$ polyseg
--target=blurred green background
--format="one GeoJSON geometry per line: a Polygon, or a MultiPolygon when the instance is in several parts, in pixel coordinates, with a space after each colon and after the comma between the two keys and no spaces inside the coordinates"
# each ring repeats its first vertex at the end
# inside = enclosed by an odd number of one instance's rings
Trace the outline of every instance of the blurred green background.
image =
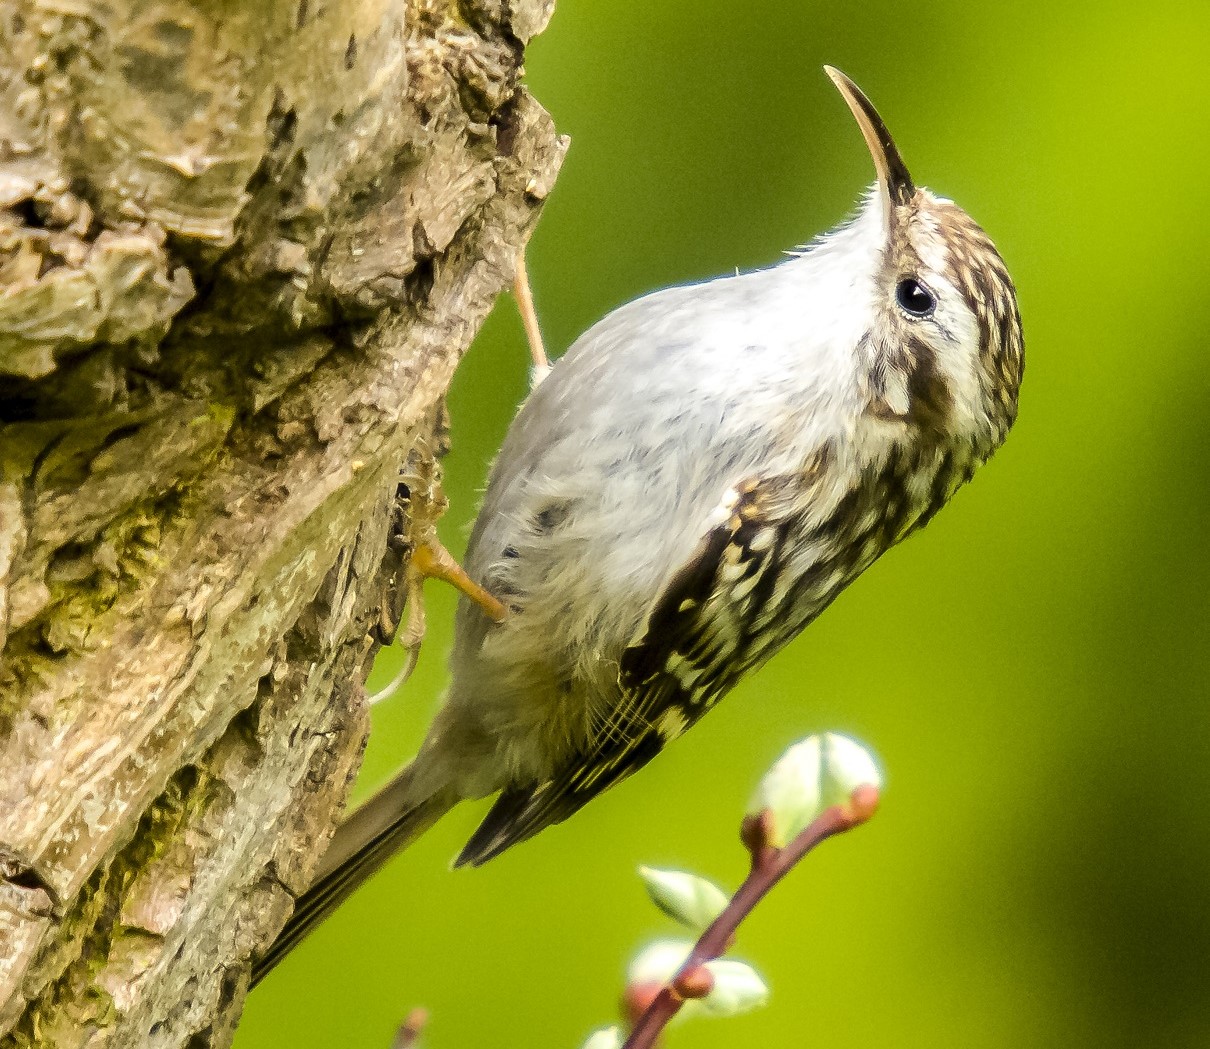
{"type": "MultiPolygon", "coordinates": [[[[820,69],[825,61],[847,70],[878,104],[918,182],[959,200],[994,236],[1018,283],[1028,358],[1019,425],[998,457],[927,530],[883,560],[792,646],[647,770],[561,826],[476,872],[447,869],[486,807],[463,806],[362,891],[251,997],[236,1047],[385,1049],[410,1006],[429,1007],[431,1049],[576,1049],[589,1029],[612,1019],[626,961],[643,941],[668,928],[646,901],[633,869],[639,862],[685,866],[734,885],[744,870],[735,830],[752,785],[791,740],[831,727],[868,741],[887,768],[883,811],[869,827],[825,846],[759,909],[736,947],[772,984],[770,1007],[744,1018],[687,1023],[668,1044],[703,1049],[755,1045],[1034,1047],[1203,1046],[1210,1043],[1210,560],[1210,384],[1206,364],[1210,311],[1210,11],[1204,3],[770,3],[561,0],[550,28],[530,49],[529,86],[574,141],[529,253],[539,312],[555,353],[616,304],[658,287],[767,263],[843,218],[872,176],[870,159],[847,109],[820,69]]],[[[526,351],[511,299],[503,297],[455,381],[445,540],[460,553],[488,464],[526,387],[526,351]]],[[[430,583],[430,637],[408,690],[378,709],[358,795],[363,797],[413,751],[443,686],[453,596],[430,583]]]]}

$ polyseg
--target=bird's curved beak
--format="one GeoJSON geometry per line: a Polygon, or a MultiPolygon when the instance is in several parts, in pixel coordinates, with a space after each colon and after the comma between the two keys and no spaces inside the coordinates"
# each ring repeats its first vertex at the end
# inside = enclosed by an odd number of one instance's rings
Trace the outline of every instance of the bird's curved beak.
{"type": "Polygon", "coordinates": [[[875,165],[879,182],[890,206],[909,204],[915,193],[915,187],[911,177],[887,128],[870,100],[850,78],[834,67],[825,65],[824,69],[839,91],[851,110],[863,134],[875,165]]]}

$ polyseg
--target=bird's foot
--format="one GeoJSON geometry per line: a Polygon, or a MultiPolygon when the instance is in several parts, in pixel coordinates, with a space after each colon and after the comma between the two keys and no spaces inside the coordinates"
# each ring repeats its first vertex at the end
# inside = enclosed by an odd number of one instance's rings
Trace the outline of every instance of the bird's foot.
{"type": "Polygon", "coordinates": [[[423,584],[427,578],[438,578],[451,584],[478,606],[494,622],[502,622],[508,614],[507,607],[471,579],[437,537],[435,524],[448,505],[441,487],[439,466],[431,459],[421,468],[405,473],[397,487],[388,542],[388,554],[392,567],[385,577],[378,621],[374,627],[375,639],[384,647],[398,641],[405,654],[403,666],[388,685],[368,696],[369,703],[376,703],[396,692],[408,679],[416,666],[426,630],[423,584]]]}
{"type": "Polygon", "coordinates": [[[485,589],[473,581],[461,566],[433,534],[429,536],[412,553],[409,569],[421,582],[427,578],[437,578],[451,584],[481,609],[493,622],[502,623],[508,615],[507,607],[485,589]]]}

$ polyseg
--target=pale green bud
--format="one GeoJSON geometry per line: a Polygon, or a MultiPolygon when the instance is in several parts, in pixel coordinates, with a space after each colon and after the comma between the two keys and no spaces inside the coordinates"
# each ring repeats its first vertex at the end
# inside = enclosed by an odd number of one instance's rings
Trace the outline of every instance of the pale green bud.
{"type": "Polygon", "coordinates": [[[598,1029],[591,1034],[583,1045],[582,1049],[622,1049],[625,1040],[618,1026],[613,1026],[598,1029]]]}
{"type": "Polygon", "coordinates": [[[709,994],[700,1000],[700,1005],[709,1015],[722,1017],[738,1015],[765,1006],[769,996],[769,989],[758,973],[749,965],[740,961],[724,959],[705,962],[704,967],[713,977],[713,986],[709,994]]]}
{"type": "Polygon", "coordinates": [[[785,846],[827,809],[835,805],[847,805],[854,790],[863,785],[881,787],[881,777],[872,757],[864,747],[847,737],[834,733],[811,736],[787,750],[762,779],[749,805],[748,813],[755,816],[766,810],[771,814],[770,844],[778,848],[785,846]]]}
{"type": "Polygon", "coordinates": [[[682,924],[699,931],[706,929],[727,907],[728,898],[721,889],[708,880],[690,873],[672,870],[663,870],[640,866],[638,871],[652,900],[661,911],[682,924]]]}
{"type": "MultiPolygon", "coordinates": [[[[709,977],[709,991],[702,996],[684,1001],[673,1022],[679,1022],[690,1017],[703,1015],[721,1017],[737,1015],[761,1007],[767,1002],[769,991],[763,980],[749,964],[728,959],[707,961],[697,971],[705,970],[709,977]]],[[[653,942],[636,956],[628,971],[628,987],[671,984],[693,949],[693,944],[678,939],[653,942]]]]}
{"type": "Polygon", "coordinates": [[[639,952],[632,961],[627,971],[627,985],[636,986],[650,984],[665,984],[670,982],[692,951],[694,944],[684,940],[659,940],[650,944],[639,952]]]}

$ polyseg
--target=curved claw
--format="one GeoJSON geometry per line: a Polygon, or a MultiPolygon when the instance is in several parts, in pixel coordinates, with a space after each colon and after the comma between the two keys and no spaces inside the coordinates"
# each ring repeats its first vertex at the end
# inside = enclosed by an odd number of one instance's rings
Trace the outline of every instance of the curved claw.
{"type": "Polygon", "coordinates": [[[388,684],[381,689],[367,695],[366,700],[369,705],[374,705],[390,697],[402,687],[408,681],[418,662],[420,647],[420,642],[416,642],[413,646],[407,647],[404,664],[388,684]]]}
{"type": "MultiPolygon", "coordinates": [[[[366,697],[370,704],[378,703],[395,692],[408,680],[418,661],[420,649],[426,632],[426,619],[423,598],[423,583],[426,578],[438,578],[450,583],[479,606],[493,622],[500,623],[507,618],[508,608],[473,581],[435,537],[431,536],[414,548],[408,563],[403,591],[408,618],[406,628],[399,640],[407,655],[403,666],[388,685],[366,697]]],[[[394,635],[392,619],[384,602],[380,610],[380,621],[376,628],[380,642],[388,645],[394,635]]]]}
{"type": "Polygon", "coordinates": [[[382,701],[400,689],[410,677],[418,662],[421,647],[426,631],[426,618],[423,600],[423,582],[426,576],[421,567],[408,564],[406,584],[404,588],[408,619],[406,628],[398,640],[406,655],[403,666],[386,686],[367,696],[367,701],[371,706],[382,701]]]}

